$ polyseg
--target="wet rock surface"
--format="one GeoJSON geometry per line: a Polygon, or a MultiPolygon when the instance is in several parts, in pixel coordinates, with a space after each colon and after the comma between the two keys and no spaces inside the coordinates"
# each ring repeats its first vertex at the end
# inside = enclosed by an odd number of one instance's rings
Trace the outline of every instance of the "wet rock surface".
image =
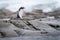
{"type": "MultiPolygon", "coordinates": [[[[16,17],[16,14],[11,14],[8,12],[9,14],[5,14],[4,12],[3,14],[0,15],[3,15],[1,18],[1,20],[0,20],[0,36],[1,37],[0,40],[59,40],[60,39],[60,31],[56,30],[55,28],[51,27],[50,25],[43,23],[40,22],[41,20],[39,18],[41,17],[45,17],[45,16],[43,16],[43,14],[42,15],[40,13],[34,13],[34,14],[26,14],[25,16],[23,16],[24,19],[21,20],[21,19],[14,18],[16,17]],[[3,18],[5,18],[9,17],[10,18],[9,20],[3,18]],[[9,15],[9,16],[6,16],[6,15],[9,15]],[[10,16],[10,15],[12,15],[12,16],[10,16]],[[37,20],[38,18],[39,20],[37,20]],[[3,14],[4,14],[4,15],[3,14]],[[5,15],[5,16],[4,15],[5,15]],[[11,17],[12,17],[12,18],[11,17]],[[4,20],[3,19],[4,19],[4,20]],[[36,20],[36,21],[35,21],[36,20]]],[[[45,20],[43,19],[43,20],[45,20]]]]}
{"type": "Polygon", "coordinates": [[[6,22],[2,21],[0,21],[0,35],[1,33],[0,37],[3,37],[1,38],[6,37],[14,37],[27,36],[59,36],[60,35],[60,31],[57,30],[51,27],[47,24],[42,23],[37,21],[31,20],[33,21],[29,21],[19,20],[9,20],[9,22],[4,21],[6,22]],[[34,25],[34,23],[35,23],[35,24],[34,25]]]}
{"type": "MultiPolygon", "coordinates": [[[[45,23],[41,23],[40,17],[41,18],[45,18],[46,16],[42,13],[40,11],[37,13],[38,12],[30,13],[29,13],[24,16],[23,17],[22,21],[21,19],[17,19],[16,16],[16,14],[12,12],[11,12],[8,10],[2,10],[4,11],[0,11],[0,40],[60,40],[60,31],[52,27],[50,27],[52,26],[45,23]],[[6,20],[6,18],[7,18],[7,19],[6,20]],[[8,18],[9,18],[9,19],[8,20],[8,18]]],[[[47,21],[48,23],[47,19],[41,19],[46,22],[47,21]]],[[[59,22],[58,24],[60,25],[59,22]]],[[[50,22],[50,19],[49,20],[50,22]]],[[[52,22],[53,22],[53,21],[52,20],[52,22]]],[[[56,23],[56,22],[55,21],[55,23],[56,23]]]]}
{"type": "Polygon", "coordinates": [[[5,19],[5,21],[1,20],[0,23],[0,40],[59,40],[60,38],[60,31],[59,31],[54,28],[53,28],[47,24],[42,23],[39,21],[32,20],[28,21],[24,20],[10,20],[6,21],[5,19]]]}

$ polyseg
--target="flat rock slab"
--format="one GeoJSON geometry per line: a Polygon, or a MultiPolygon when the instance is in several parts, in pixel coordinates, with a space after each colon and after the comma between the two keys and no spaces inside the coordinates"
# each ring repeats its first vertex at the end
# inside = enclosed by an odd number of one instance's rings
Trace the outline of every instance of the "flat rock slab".
{"type": "Polygon", "coordinates": [[[11,23],[15,25],[16,27],[28,30],[36,30],[27,25],[28,23],[26,21],[22,20],[11,20],[11,23]]]}
{"type": "Polygon", "coordinates": [[[59,31],[45,23],[41,22],[37,20],[32,20],[28,22],[32,25],[34,25],[32,26],[36,28],[37,29],[41,29],[39,31],[43,32],[41,33],[44,34],[42,33],[47,32],[48,35],[57,36],[55,35],[60,35],[60,31],[59,31]]]}
{"type": "Polygon", "coordinates": [[[1,32],[3,37],[14,37],[19,35],[14,31],[15,26],[9,23],[0,23],[0,32],[1,32]]]}
{"type": "Polygon", "coordinates": [[[60,27],[60,19],[53,19],[49,18],[51,19],[47,18],[40,18],[42,19],[38,19],[36,20],[42,22],[43,23],[55,25],[59,25],[60,27]],[[40,20],[41,20],[42,21],[40,21],[40,20]]]}
{"type": "Polygon", "coordinates": [[[32,20],[28,22],[36,28],[36,29],[40,29],[41,31],[52,32],[56,32],[58,31],[47,24],[41,22],[36,20],[32,20]]]}

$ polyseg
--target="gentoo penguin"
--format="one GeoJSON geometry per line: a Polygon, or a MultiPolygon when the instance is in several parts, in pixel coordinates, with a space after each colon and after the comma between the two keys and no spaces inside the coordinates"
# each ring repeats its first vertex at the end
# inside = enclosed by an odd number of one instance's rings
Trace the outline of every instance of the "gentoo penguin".
{"type": "Polygon", "coordinates": [[[23,19],[23,17],[22,17],[24,13],[24,7],[20,7],[18,11],[17,12],[17,18],[19,18],[23,19]]]}

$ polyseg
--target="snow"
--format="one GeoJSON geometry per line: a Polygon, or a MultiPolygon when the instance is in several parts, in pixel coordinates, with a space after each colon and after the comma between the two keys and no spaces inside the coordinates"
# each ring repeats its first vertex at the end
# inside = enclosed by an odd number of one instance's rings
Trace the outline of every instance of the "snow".
{"type": "MultiPolygon", "coordinates": [[[[31,11],[32,10],[31,7],[38,4],[47,4],[55,2],[58,2],[57,7],[60,7],[59,4],[60,4],[59,0],[0,0],[1,1],[0,4],[3,3],[1,4],[5,3],[10,5],[6,7],[6,6],[2,7],[3,6],[2,4],[0,8],[3,7],[1,8],[7,7],[5,8],[10,10],[14,12],[15,12],[20,8],[18,7],[24,6],[26,10],[27,11],[31,11]]],[[[47,12],[52,10],[51,9],[50,7],[50,9],[46,8],[48,9],[43,9],[46,10],[47,12]]]]}

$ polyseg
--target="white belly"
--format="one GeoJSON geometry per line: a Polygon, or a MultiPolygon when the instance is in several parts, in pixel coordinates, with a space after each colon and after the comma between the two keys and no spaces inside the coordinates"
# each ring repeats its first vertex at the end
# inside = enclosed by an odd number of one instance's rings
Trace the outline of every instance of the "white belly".
{"type": "Polygon", "coordinates": [[[23,15],[23,11],[22,9],[19,13],[20,18],[23,19],[22,17],[23,15]]]}

